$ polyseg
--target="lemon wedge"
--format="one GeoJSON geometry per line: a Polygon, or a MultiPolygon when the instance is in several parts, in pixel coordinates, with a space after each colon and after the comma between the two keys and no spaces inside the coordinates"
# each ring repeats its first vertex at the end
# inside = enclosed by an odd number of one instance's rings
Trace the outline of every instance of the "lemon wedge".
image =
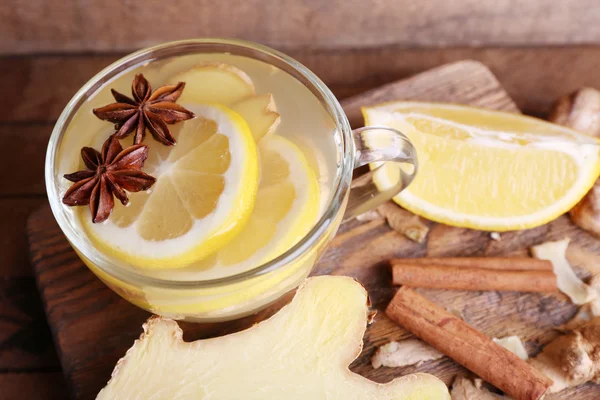
{"type": "Polygon", "coordinates": [[[245,271],[271,260],[285,252],[307,234],[317,220],[319,209],[319,184],[302,151],[290,141],[278,135],[272,135],[262,140],[258,146],[261,176],[254,209],[244,229],[228,244],[212,255],[188,267],[174,271],[152,271],[151,276],[181,280],[190,280],[213,279],[231,275],[245,271]]]}
{"type": "MultiPolygon", "coordinates": [[[[394,198],[397,203],[415,213],[435,221],[451,225],[485,230],[504,231],[535,227],[554,219],[572,208],[590,189],[600,173],[599,143],[595,139],[566,128],[526,116],[450,104],[407,102],[394,102],[362,109],[366,125],[382,125],[398,129],[409,137],[417,151],[420,169],[412,184],[394,198]]],[[[380,189],[390,188],[398,178],[398,169],[391,165],[385,165],[374,173],[374,181],[380,189]]]]}
{"type": "Polygon", "coordinates": [[[248,125],[239,115],[226,107],[218,105],[185,104],[187,108],[196,114],[197,118],[175,126],[173,132],[178,144],[173,147],[167,147],[153,141],[147,141],[150,149],[144,170],[158,179],[150,192],[131,193],[128,207],[117,204],[110,218],[102,224],[92,224],[89,217],[81,217],[83,225],[93,242],[106,253],[140,268],[157,269],[179,268],[210,255],[225,245],[243,229],[253,209],[259,178],[257,149],[248,125]]]}

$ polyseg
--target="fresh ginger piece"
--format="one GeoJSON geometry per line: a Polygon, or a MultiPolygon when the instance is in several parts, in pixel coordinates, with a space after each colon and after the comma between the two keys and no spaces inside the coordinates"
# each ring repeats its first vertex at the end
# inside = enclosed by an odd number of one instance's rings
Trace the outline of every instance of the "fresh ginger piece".
{"type": "Polygon", "coordinates": [[[375,383],[350,371],[347,366],[360,354],[369,313],[367,293],[359,283],[348,277],[323,276],[310,278],[299,288],[292,302],[272,317],[244,331],[216,338],[186,343],[182,339],[182,332],[175,321],[156,317],[150,318],[144,326],[144,332],[118,363],[107,386],[99,393],[97,399],[154,399],[226,399],[341,399],[345,400],[362,399],[450,400],[448,390],[442,381],[428,374],[414,374],[398,378],[386,384],[375,383]]]}
{"type": "Polygon", "coordinates": [[[280,115],[277,113],[275,103],[272,94],[267,94],[252,96],[235,103],[230,107],[241,116],[247,122],[254,138],[256,142],[275,131],[280,122],[280,115]]]}

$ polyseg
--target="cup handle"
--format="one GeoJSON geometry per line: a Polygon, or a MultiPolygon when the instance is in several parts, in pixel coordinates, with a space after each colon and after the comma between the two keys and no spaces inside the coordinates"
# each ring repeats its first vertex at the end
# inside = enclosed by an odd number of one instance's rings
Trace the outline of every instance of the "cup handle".
{"type": "Polygon", "coordinates": [[[378,164],[376,168],[352,180],[348,203],[343,219],[348,220],[389,200],[410,184],[417,172],[418,164],[415,148],[404,134],[395,129],[382,126],[369,126],[353,130],[353,136],[356,152],[354,169],[370,163],[378,164]],[[373,180],[373,176],[384,171],[380,169],[385,164],[388,171],[385,176],[394,180],[385,183],[385,187],[377,187],[373,180]]]}

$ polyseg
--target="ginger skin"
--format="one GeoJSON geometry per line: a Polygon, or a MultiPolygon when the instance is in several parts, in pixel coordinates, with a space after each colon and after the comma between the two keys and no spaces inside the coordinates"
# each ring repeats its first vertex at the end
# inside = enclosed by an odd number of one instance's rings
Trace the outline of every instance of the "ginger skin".
{"type": "Polygon", "coordinates": [[[596,317],[580,328],[558,337],[543,348],[542,352],[529,362],[549,378],[553,380],[553,384],[547,392],[553,393],[589,382],[600,384],[600,317],[596,317]]]}
{"type": "MultiPolygon", "coordinates": [[[[600,91],[592,88],[582,88],[574,92],[557,100],[554,104],[551,112],[549,118],[551,122],[568,127],[597,138],[600,138],[600,91]]],[[[597,181],[593,188],[587,194],[569,213],[572,220],[576,225],[600,238],[600,181],[597,181]]]]}

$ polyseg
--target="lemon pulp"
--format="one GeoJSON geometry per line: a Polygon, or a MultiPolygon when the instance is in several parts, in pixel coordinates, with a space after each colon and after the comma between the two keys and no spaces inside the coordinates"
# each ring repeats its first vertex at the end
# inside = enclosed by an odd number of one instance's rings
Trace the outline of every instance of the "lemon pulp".
{"type": "Polygon", "coordinates": [[[279,135],[273,135],[260,142],[258,146],[261,176],[254,208],[248,222],[239,234],[216,253],[183,269],[153,272],[151,276],[181,280],[191,280],[214,279],[243,272],[275,258],[290,248],[307,234],[316,220],[319,210],[319,188],[317,180],[300,149],[290,141],[279,135]]]}
{"type": "MultiPolygon", "coordinates": [[[[585,195],[600,173],[600,163],[598,142],[580,133],[530,117],[457,105],[409,102],[396,102],[362,109],[366,125],[383,125],[398,129],[407,135],[417,150],[420,170],[412,184],[394,198],[398,204],[429,219],[452,225],[487,230],[501,231],[529,228],[544,224],[567,211],[585,195]]],[[[375,172],[374,181],[381,188],[391,187],[397,179],[397,170],[385,165],[375,172]]]]}
{"type": "Polygon", "coordinates": [[[94,224],[85,216],[81,218],[83,225],[93,242],[105,252],[141,268],[180,268],[213,253],[225,245],[242,230],[253,209],[258,181],[258,157],[255,143],[248,125],[239,115],[228,108],[220,105],[185,104],[198,117],[179,125],[175,133],[178,143],[175,147],[166,147],[154,142],[149,142],[150,152],[144,169],[157,178],[157,182],[148,193],[135,193],[130,195],[130,203],[127,207],[117,204],[110,218],[104,224],[94,224]]]}

